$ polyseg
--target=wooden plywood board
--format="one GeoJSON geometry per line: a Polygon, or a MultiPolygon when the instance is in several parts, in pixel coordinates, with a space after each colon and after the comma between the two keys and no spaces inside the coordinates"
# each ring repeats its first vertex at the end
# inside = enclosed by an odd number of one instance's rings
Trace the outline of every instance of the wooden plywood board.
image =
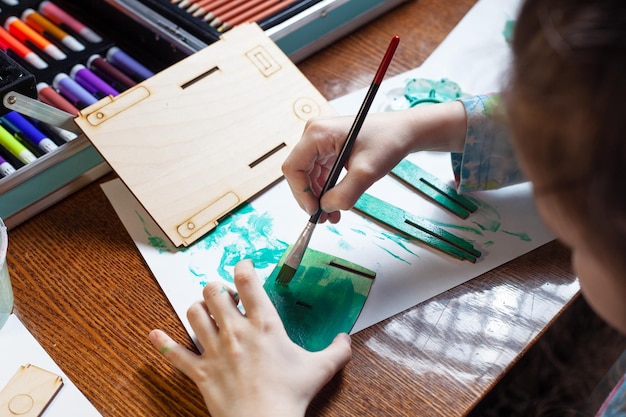
{"type": "Polygon", "coordinates": [[[17,372],[0,392],[0,416],[8,416],[37,417],[41,415],[51,401],[63,385],[62,377],[33,365],[28,364],[24,366],[21,366],[17,372]]]}
{"type": "Polygon", "coordinates": [[[306,121],[312,117],[334,115],[334,110],[280,49],[270,40],[256,24],[245,24],[225,33],[219,41],[178,63],[114,98],[108,97],[81,111],[76,122],[134,195],[176,246],[189,245],[216,226],[219,219],[281,177],[281,164],[301,135],[306,121]]]}

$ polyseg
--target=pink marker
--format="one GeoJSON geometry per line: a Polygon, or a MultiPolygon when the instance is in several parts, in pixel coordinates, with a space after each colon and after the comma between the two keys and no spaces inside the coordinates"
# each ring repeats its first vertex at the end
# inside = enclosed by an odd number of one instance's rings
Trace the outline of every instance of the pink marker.
{"type": "Polygon", "coordinates": [[[62,60],[67,58],[67,55],[61,51],[58,47],[39,34],[33,29],[16,17],[12,16],[6,19],[5,24],[6,29],[14,36],[22,42],[30,42],[56,60],[62,60]]]}
{"type": "Polygon", "coordinates": [[[40,13],[58,25],[63,24],[90,42],[94,43],[98,43],[102,41],[101,37],[91,29],[57,6],[49,1],[44,1],[40,3],[39,9],[40,13]]]}
{"type": "Polygon", "coordinates": [[[48,67],[48,64],[32,50],[22,43],[2,27],[0,27],[0,49],[6,51],[10,50],[34,67],[38,69],[44,69],[48,67]]]}

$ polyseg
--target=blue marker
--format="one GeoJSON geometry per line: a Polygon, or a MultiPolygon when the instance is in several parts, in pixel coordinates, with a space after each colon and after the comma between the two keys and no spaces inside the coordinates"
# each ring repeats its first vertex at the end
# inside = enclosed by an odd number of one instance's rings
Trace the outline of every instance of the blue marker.
{"type": "Polygon", "coordinates": [[[58,73],[53,80],[53,86],[67,99],[80,109],[84,108],[95,103],[99,100],[65,73],[58,73]]]}
{"type": "Polygon", "coordinates": [[[14,167],[7,161],[1,156],[0,157],[0,175],[1,177],[5,177],[11,174],[16,171],[14,167]]]}
{"type": "Polygon", "coordinates": [[[46,153],[51,152],[58,148],[58,145],[49,138],[22,115],[14,111],[8,113],[1,118],[5,126],[28,142],[34,147],[46,153]]]}
{"type": "Polygon", "coordinates": [[[106,57],[109,62],[116,67],[132,78],[138,81],[142,81],[150,77],[155,74],[133,58],[117,47],[111,47],[108,51],[106,57]]]}

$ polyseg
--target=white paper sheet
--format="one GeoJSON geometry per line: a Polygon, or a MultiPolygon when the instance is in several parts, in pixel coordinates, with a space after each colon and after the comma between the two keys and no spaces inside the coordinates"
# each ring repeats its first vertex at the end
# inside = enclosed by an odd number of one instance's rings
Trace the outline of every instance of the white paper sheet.
{"type": "MultiPolygon", "coordinates": [[[[318,226],[310,244],[312,248],[338,256],[374,270],[377,276],[366,304],[353,330],[356,332],[469,280],[552,240],[553,236],[542,223],[535,211],[529,184],[523,184],[496,191],[473,193],[482,202],[480,210],[465,220],[461,220],[429,202],[391,177],[385,177],[367,192],[412,213],[439,223],[447,230],[474,242],[483,255],[476,264],[459,261],[413,241],[408,240],[354,212],[346,212],[338,225],[322,224],[318,226]]],[[[260,261],[256,265],[262,281],[270,274],[278,258],[272,264],[270,254],[281,254],[287,244],[295,242],[308,218],[296,204],[285,181],[280,182],[250,202],[252,207],[234,215],[203,240],[184,250],[168,251],[158,245],[167,239],[121,182],[114,180],[102,185],[103,189],[189,333],[193,334],[186,317],[187,308],[201,296],[201,288],[208,281],[219,279],[230,284],[232,280],[232,265],[249,252],[260,261]]],[[[374,108],[383,109],[408,77],[448,78],[460,84],[464,91],[489,92],[498,90],[501,75],[508,62],[509,50],[502,33],[506,21],[514,17],[518,1],[482,0],[475,6],[422,67],[383,82],[374,108]]],[[[409,156],[411,161],[445,181],[453,182],[449,154],[425,152],[409,156]]],[[[354,114],[358,109],[365,91],[360,91],[332,102],[340,113],[354,114]]]]}
{"type": "MultiPolygon", "coordinates": [[[[22,365],[32,364],[62,377],[64,384],[42,415],[42,417],[88,417],[101,415],[63,372],[28,331],[17,317],[13,313],[0,331],[0,391],[5,386],[22,365]]],[[[4,415],[0,409],[0,415],[4,415]]]]}

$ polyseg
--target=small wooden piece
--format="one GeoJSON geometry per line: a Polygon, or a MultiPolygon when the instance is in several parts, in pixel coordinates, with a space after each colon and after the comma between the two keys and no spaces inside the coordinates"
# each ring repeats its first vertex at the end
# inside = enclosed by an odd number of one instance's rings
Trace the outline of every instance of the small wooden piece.
{"type": "Polygon", "coordinates": [[[401,232],[445,253],[461,260],[467,260],[474,263],[481,254],[471,243],[455,235],[448,232],[424,219],[419,218],[408,213],[401,209],[368,194],[363,194],[353,208],[401,232]]]}
{"type": "Polygon", "coordinates": [[[467,218],[471,213],[475,212],[478,208],[475,203],[466,197],[458,194],[454,189],[431,174],[416,165],[405,159],[392,169],[391,173],[413,188],[452,213],[463,219],[467,218]]]}
{"type": "Polygon", "coordinates": [[[288,286],[277,282],[279,272],[291,248],[289,247],[272,273],[266,280],[264,287],[277,310],[288,334],[294,343],[310,351],[318,351],[326,348],[340,332],[350,332],[362,310],[376,275],[373,271],[343,259],[308,248],[297,271],[288,286]]]}
{"type": "Polygon", "coordinates": [[[336,114],[330,105],[281,50],[265,34],[256,24],[243,24],[225,33],[218,41],[115,97],[107,97],[81,111],[76,123],[174,244],[178,246],[191,244],[216,226],[221,218],[280,178],[282,162],[300,138],[307,120],[316,116],[328,116],[336,114]]]}
{"type": "Polygon", "coordinates": [[[18,370],[0,393],[0,416],[39,417],[63,385],[62,377],[31,364],[27,364],[18,370]]]}

